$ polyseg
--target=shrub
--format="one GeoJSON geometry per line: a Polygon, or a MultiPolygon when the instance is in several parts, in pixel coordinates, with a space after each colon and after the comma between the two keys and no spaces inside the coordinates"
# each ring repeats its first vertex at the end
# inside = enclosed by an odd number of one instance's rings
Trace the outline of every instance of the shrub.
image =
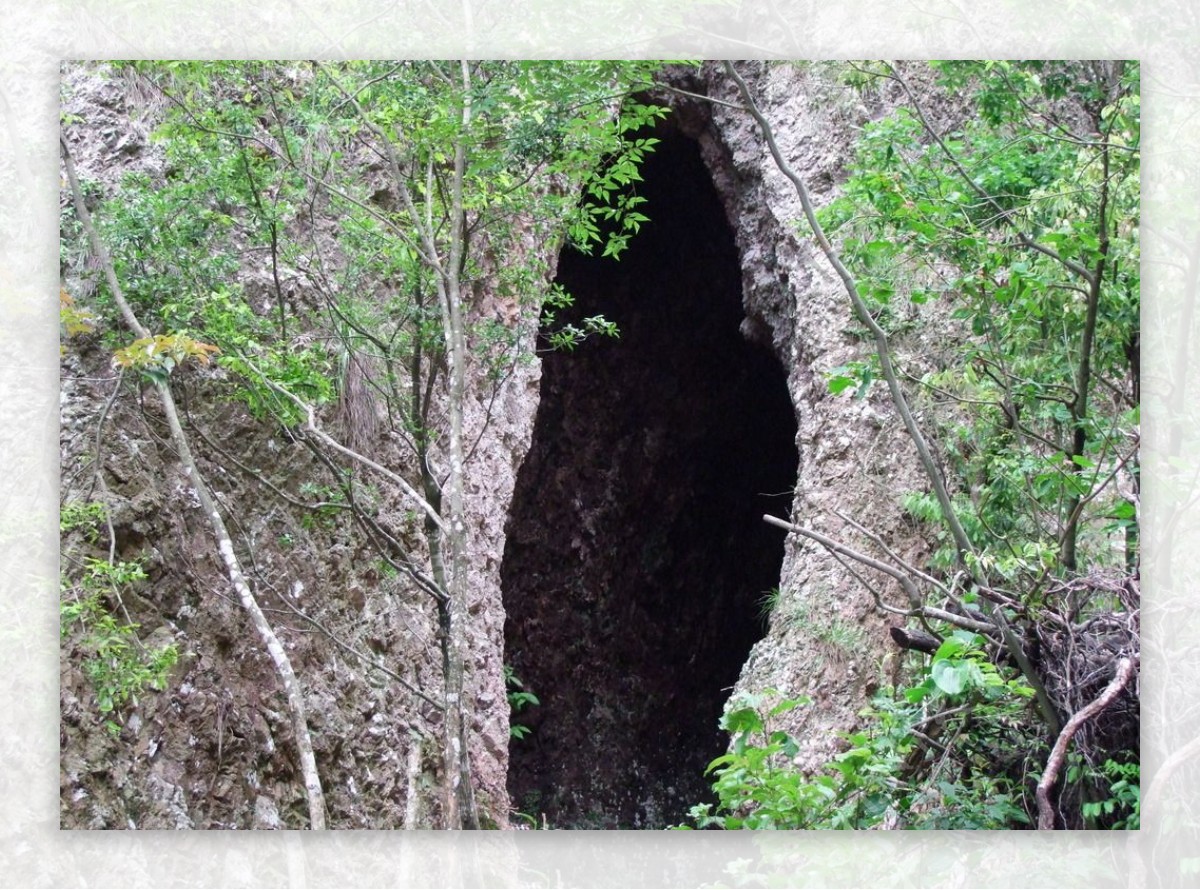
{"type": "Polygon", "coordinates": [[[696,828],[751,829],[865,829],[881,827],[944,829],[962,828],[995,829],[1027,825],[1030,821],[1023,803],[1024,766],[1032,745],[1020,727],[1032,693],[1019,678],[1009,678],[987,658],[980,636],[958,630],[943,643],[910,687],[881,690],[863,713],[864,729],[843,735],[848,747],[810,775],[794,763],[800,747],[794,736],[776,725],[782,715],[808,704],[807,698],[787,698],[772,690],[756,695],[743,695],[731,702],[719,725],[732,736],[729,751],[709,763],[717,804],[697,804],[688,812],[696,828]]]}

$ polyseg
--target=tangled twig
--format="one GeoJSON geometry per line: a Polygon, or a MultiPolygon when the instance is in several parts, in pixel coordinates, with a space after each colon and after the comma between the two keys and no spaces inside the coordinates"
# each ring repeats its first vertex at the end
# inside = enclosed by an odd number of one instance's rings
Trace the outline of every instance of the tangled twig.
{"type": "Polygon", "coordinates": [[[1116,675],[1099,697],[1071,717],[1060,733],[1052,750],[1045,770],[1036,790],[1039,816],[1038,821],[1038,830],[1053,830],[1055,818],[1053,805],[1050,800],[1050,793],[1057,780],[1066,756],[1068,746],[1079,727],[1106,708],[1123,690],[1133,675],[1136,662],[1130,658],[1122,658],[1118,664],[1116,675]]]}

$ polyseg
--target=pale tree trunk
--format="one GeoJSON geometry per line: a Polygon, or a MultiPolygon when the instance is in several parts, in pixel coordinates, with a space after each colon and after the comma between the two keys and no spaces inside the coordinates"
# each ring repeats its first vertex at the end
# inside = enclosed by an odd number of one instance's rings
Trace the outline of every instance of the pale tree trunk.
{"type": "MultiPolygon", "coordinates": [[[[232,539],[205,481],[200,473],[179,420],[170,385],[164,380],[157,380],[156,386],[163,404],[172,439],[185,473],[197,495],[215,538],[228,577],[274,665],[285,694],[293,727],[308,805],[311,829],[318,830],[327,828],[324,797],[306,718],[302,692],[289,658],[251,590],[234,549],[232,539]]],[[[90,240],[94,254],[103,267],[112,294],[126,323],[140,339],[151,334],[141,323],[124,297],[110,258],[94,226],[84,202],[69,149],[65,141],[60,138],[64,160],[77,214],[90,240]]]]}
{"type": "Polygon", "coordinates": [[[434,171],[432,158],[426,165],[424,214],[414,197],[391,137],[369,117],[354,93],[346,89],[326,67],[314,62],[316,69],[324,72],[380,142],[403,207],[411,225],[409,233],[389,221],[387,226],[419,255],[433,273],[437,291],[448,367],[449,469],[444,486],[440,487],[423,455],[421,460],[428,504],[437,503],[437,518],[430,517],[427,528],[434,582],[446,595],[438,601],[445,702],[442,736],[443,786],[442,790],[443,828],[478,828],[467,741],[468,734],[463,699],[467,654],[467,565],[463,483],[465,455],[463,429],[467,352],[461,276],[466,248],[464,186],[467,158],[466,137],[472,119],[470,66],[465,60],[459,64],[462,90],[461,133],[454,146],[453,174],[448,212],[449,249],[444,256],[438,242],[440,227],[434,220],[434,171]]]}
{"type": "Polygon", "coordinates": [[[463,411],[465,396],[466,343],[460,277],[465,239],[465,220],[463,202],[463,182],[466,160],[465,140],[471,117],[469,64],[461,61],[463,95],[462,124],[464,132],[456,143],[451,212],[452,216],[450,249],[439,287],[449,369],[449,473],[444,494],[449,514],[446,518],[447,600],[443,613],[445,693],[446,699],[444,746],[443,754],[447,777],[446,803],[452,827],[478,828],[467,742],[467,716],[464,711],[463,695],[468,645],[466,634],[467,612],[467,580],[466,537],[463,482],[465,457],[463,430],[463,411]]]}

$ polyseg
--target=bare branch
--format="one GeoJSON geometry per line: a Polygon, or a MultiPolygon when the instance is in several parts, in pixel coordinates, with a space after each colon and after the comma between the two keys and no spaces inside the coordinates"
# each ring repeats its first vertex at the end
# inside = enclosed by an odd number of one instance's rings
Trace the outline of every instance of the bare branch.
{"type": "Polygon", "coordinates": [[[855,576],[870,591],[878,606],[885,611],[902,616],[937,620],[990,636],[995,636],[997,632],[996,625],[923,604],[923,599],[912,580],[905,572],[852,549],[815,531],[791,524],[768,514],[762,517],[768,523],[811,539],[837,556],[845,556],[864,565],[882,572],[896,579],[904,589],[911,605],[907,610],[886,604],[872,586],[852,571],[855,576]]]}
{"type": "Polygon", "coordinates": [[[805,217],[821,250],[840,278],[860,321],[869,328],[874,338],[882,373],[887,383],[892,401],[916,447],[921,464],[933,487],[944,519],[954,539],[959,561],[965,563],[965,555],[973,552],[973,547],[954,510],[947,487],[927,443],[912,414],[892,362],[890,347],[885,333],[873,317],[858,291],[855,278],[845,266],[820,225],[804,182],[783,157],[770,124],[759,109],[747,85],[731,62],[725,61],[725,69],[738,86],[747,109],[756,121],[776,165],[792,184],[800,200],[805,217]]]}
{"type": "Polygon", "coordinates": [[[1135,660],[1127,657],[1119,660],[1114,678],[1097,699],[1073,715],[1059,734],[1047,762],[1046,768],[1036,790],[1039,816],[1038,821],[1038,830],[1054,830],[1055,814],[1049,795],[1057,780],[1066,757],[1068,746],[1074,735],[1084,723],[1104,710],[1123,690],[1133,675],[1136,664],[1135,660]]]}
{"type": "Polygon", "coordinates": [[[655,82],[652,86],[656,89],[683,96],[697,99],[717,105],[739,111],[745,111],[749,110],[745,106],[710,96],[700,94],[680,88],[672,86],[659,82],[655,82]]]}
{"type": "Polygon", "coordinates": [[[271,389],[288,399],[303,412],[307,418],[303,428],[306,433],[310,433],[332,449],[362,464],[387,478],[399,486],[405,494],[419,506],[437,527],[444,531],[445,525],[438,511],[404,479],[396,473],[343,445],[326,433],[317,424],[313,407],[285,388],[271,380],[249,359],[243,354],[238,357],[271,389]]]}
{"type": "Polygon", "coordinates": [[[797,526],[766,513],[762,518],[767,523],[811,539],[832,552],[846,556],[862,564],[893,577],[900,583],[913,607],[919,609],[924,601],[911,578],[903,571],[852,549],[826,536],[812,530],[797,526]]]}
{"type": "Polygon", "coordinates": [[[908,572],[944,592],[948,592],[944,585],[935,578],[916,568],[900,557],[877,535],[849,516],[835,509],[834,514],[863,534],[884,551],[886,555],[908,572]]]}

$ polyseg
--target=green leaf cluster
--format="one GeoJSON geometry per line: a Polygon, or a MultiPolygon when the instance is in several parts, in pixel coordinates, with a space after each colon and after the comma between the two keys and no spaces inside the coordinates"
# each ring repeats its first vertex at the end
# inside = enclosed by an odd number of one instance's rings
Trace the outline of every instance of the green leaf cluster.
{"type": "Polygon", "coordinates": [[[60,509],[60,532],[65,533],[76,530],[80,530],[88,544],[96,544],[99,539],[101,525],[106,521],[107,510],[104,504],[98,501],[65,503],[60,509]]]}
{"type": "Polygon", "coordinates": [[[713,829],[866,829],[886,826],[913,829],[994,829],[1029,825],[1030,781],[1026,767],[1032,741],[1023,728],[1032,690],[988,659],[979,636],[958,631],[944,642],[913,684],[897,690],[882,690],[862,714],[864,728],[844,735],[845,748],[812,775],[802,771],[792,762],[801,749],[795,736],[778,725],[787,714],[810,703],[807,698],[784,697],[773,691],[741,696],[730,703],[719,725],[732,736],[728,752],[708,765],[717,802],[695,805],[689,812],[694,827],[713,829]],[[937,734],[946,744],[930,739],[937,734]]]}
{"type": "Polygon", "coordinates": [[[65,645],[80,664],[93,689],[96,710],[109,730],[115,733],[121,728],[114,715],[127,705],[136,705],[138,696],[148,689],[159,691],[165,688],[171,670],[179,659],[178,646],[172,642],[153,650],[146,647],[138,636],[139,624],[132,622],[120,622],[105,604],[106,597],[116,595],[147,578],[139,561],[112,562],[95,558],[87,558],[81,576],[75,581],[63,580],[63,598],[60,608],[60,632],[65,645]]]}
{"type": "MultiPolygon", "coordinates": [[[[154,134],[167,159],[163,178],[131,173],[97,215],[131,304],[149,327],[217,346],[240,399],[259,417],[273,415],[288,426],[302,420],[295,406],[271,391],[272,382],[317,405],[338,395],[347,354],[367,359],[358,366],[383,367],[372,389],[387,401],[389,421],[409,435],[423,436],[425,409],[404,395],[406,372],[435,377],[445,349],[434,265],[448,257],[455,146],[465,157],[462,199],[469,240],[459,275],[468,294],[484,281],[507,315],[471,314],[470,347],[489,378],[499,382],[523,356],[523,333],[546,301],[565,307],[570,295],[549,293],[548,266],[529,243],[569,240],[580,249],[618,257],[644,223],[639,167],[657,141],[644,133],[667,109],[632,97],[650,84],[661,63],[650,61],[491,61],[470,63],[470,90],[463,90],[457,61],[422,60],[336,63],[168,61],[115,63],[115,76],[137,81],[141,90],[164,97],[164,121],[154,134]],[[235,282],[250,255],[268,258],[281,291],[252,302],[235,282]],[[435,244],[425,243],[413,227],[411,212],[434,223],[435,244]],[[406,207],[388,181],[403,177],[412,203],[406,207]]],[[[570,350],[590,336],[617,336],[616,325],[598,315],[552,330],[550,347],[570,350]]],[[[99,305],[115,323],[102,281],[99,305]]]]}
{"type": "MultiPolygon", "coordinates": [[[[974,110],[955,126],[929,129],[929,110],[909,102],[864,127],[844,193],[821,212],[876,321],[895,339],[904,364],[904,336],[923,312],[949,316],[964,336],[923,351],[908,374],[920,386],[915,402],[942,451],[958,518],[979,554],[976,565],[993,577],[1035,588],[1039,579],[1099,566],[1131,569],[1137,561],[1137,511],[1118,492],[1117,479],[1136,488],[1140,384],[1139,67],[1136,62],[933,62],[934,73],[947,93],[968,98],[974,110]]],[[[876,372],[870,354],[827,372],[829,391],[867,396],[876,372]]],[[[905,507],[937,529],[944,523],[939,507],[923,493],[908,494],[905,507]]],[[[897,68],[879,64],[853,67],[859,86],[895,75],[897,68]]],[[[944,537],[936,564],[947,568],[956,558],[953,543],[944,537]]]]}
{"type": "MultiPolygon", "coordinates": [[[[1101,782],[1108,785],[1108,796],[1101,800],[1084,802],[1081,807],[1084,817],[1094,824],[1106,824],[1114,830],[1140,830],[1140,766],[1138,762],[1108,759],[1098,771],[1101,782]]],[[[1075,764],[1068,771],[1068,781],[1078,781],[1083,771],[1081,765],[1075,764]]]]}
{"type": "MultiPolygon", "coordinates": [[[[507,690],[506,695],[510,710],[510,715],[514,715],[527,707],[540,705],[540,700],[534,693],[526,689],[523,682],[516,675],[513,668],[509,665],[504,665],[503,672],[507,690]]],[[[516,723],[510,723],[510,736],[518,740],[526,738],[532,731],[528,726],[516,723]]]]}

